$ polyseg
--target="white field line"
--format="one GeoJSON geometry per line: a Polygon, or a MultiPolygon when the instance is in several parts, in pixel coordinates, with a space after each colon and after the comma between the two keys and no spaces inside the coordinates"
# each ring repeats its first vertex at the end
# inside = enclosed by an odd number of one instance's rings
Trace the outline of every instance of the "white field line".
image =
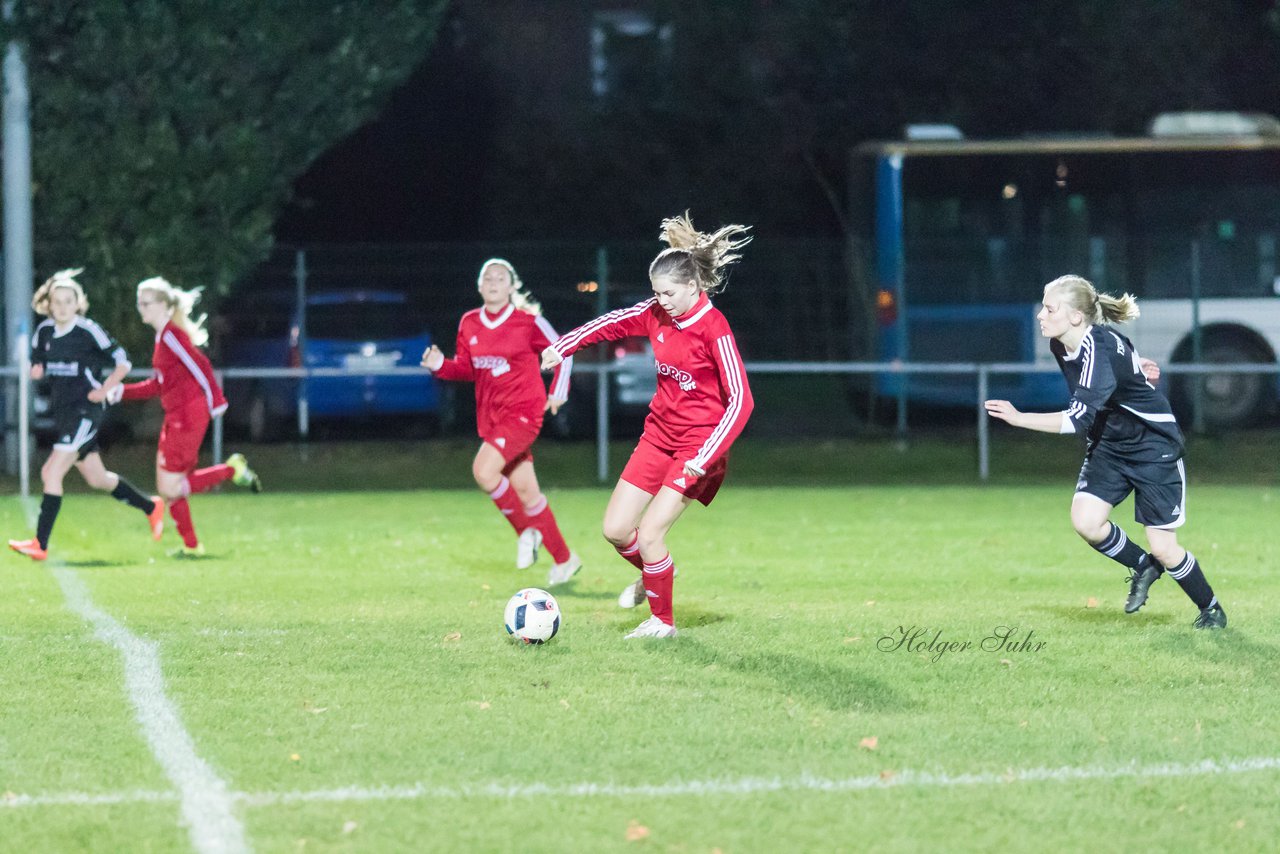
{"type": "MultiPolygon", "coordinates": [[[[165,693],[157,645],[132,634],[123,625],[94,604],[80,576],[59,561],[53,560],[49,569],[61,587],[69,608],[92,625],[97,638],[122,653],[127,691],[149,747],[166,775],[177,789],[183,822],[187,826],[192,846],[202,854],[233,854],[250,851],[243,826],[233,812],[234,800],[225,783],[196,753],[194,743],[182,724],[177,709],[165,693]]],[[[9,806],[67,804],[124,803],[175,800],[174,793],[136,791],[98,794],[68,794],[28,797],[9,793],[0,794],[0,803],[9,806]]],[[[26,507],[29,518],[35,516],[32,502],[26,507]]],[[[28,519],[34,529],[35,518],[28,519]]]]}
{"type": "MultiPolygon", "coordinates": [[[[1102,780],[1187,778],[1280,770],[1280,757],[1261,757],[1232,760],[1204,760],[1194,763],[1141,764],[1136,761],[1117,766],[1066,766],[1054,768],[1010,769],[1001,773],[952,774],[908,771],[847,778],[826,778],[807,775],[790,778],[738,778],[637,785],[587,782],[557,786],[499,784],[447,786],[413,785],[408,786],[352,787],[324,790],[279,792],[230,793],[232,800],[249,808],[312,802],[334,802],[488,798],[513,799],[517,798],[727,796],[793,791],[848,792],[895,788],[936,789],[982,786],[1006,786],[1019,783],[1065,783],[1102,780]]],[[[7,793],[0,796],[0,807],[25,807],[59,805],[80,805],[174,800],[173,793],[136,791],[93,795],[84,793],[32,796],[7,793]]]]}

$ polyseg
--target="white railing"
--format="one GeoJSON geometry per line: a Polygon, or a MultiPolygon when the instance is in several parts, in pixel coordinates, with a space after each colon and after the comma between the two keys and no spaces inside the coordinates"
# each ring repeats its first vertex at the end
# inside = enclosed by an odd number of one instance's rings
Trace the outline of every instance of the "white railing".
{"type": "MultiPolygon", "coordinates": [[[[972,376],[976,383],[976,420],[978,444],[978,478],[986,482],[990,473],[990,419],[981,403],[987,398],[991,376],[1058,372],[1056,365],[1012,363],[796,362],[745,362],[748,375],[829,374],[839,375],[914,374],[972,376]]],[[[341,368],[225,368],[214,371],[220,383],[228,379],[238,379],[391,376],[421,376],[426,371],[416,366],[378,369],[356,370],[341,368]]],[[[596,382],[596,469],[599,482],[608,483],[609,389],[607,378],[620,369],[612,364],[579,364],[574,367],[574,374],[593,374],[607,379],[596,382]]],[[[17,432],[20,491],[25,498],[29,493],[30,451],[30,379],[26,369],[16,366],[0,366],[0,379],[18,378],[18,419],[17,432]]],[[[1280,363],[1195,364],[1177,363],[1161,365],[1162,377],[1186,375],[1250,374],[1280,375],[1280,363]]],[[[212,422],[212,452],[216,463],[223,458],[223,418],[217,417],[212,422]]],[[[305,440],[309,432],[308,412],[303,395],[297,413],[299,435],[305,440]]],[[[897,428],[900,435],[907,433],[906,398],[897,399],[897,428]]],[[[135,370],[128,376],[138,379],[150,376],[149,370],[135,370]]]]}

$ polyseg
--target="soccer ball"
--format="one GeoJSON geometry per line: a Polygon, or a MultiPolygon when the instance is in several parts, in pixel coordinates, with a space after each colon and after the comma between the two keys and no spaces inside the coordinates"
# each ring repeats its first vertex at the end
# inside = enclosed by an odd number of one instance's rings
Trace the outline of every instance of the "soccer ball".
{"type": "Polygon", "coordinates": [[[560,610],[554,597],[546,591],[536,588],[527,588],[519,591],[511,597],[506,606],[504,616],[504,625],[509,634],[527,644],[542,644],[555,636],[560,626],[560,610]]]}

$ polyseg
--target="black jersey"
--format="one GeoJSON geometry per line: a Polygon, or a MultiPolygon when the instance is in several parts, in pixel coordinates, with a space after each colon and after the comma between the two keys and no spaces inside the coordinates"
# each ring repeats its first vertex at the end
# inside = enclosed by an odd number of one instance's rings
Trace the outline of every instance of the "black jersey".
{"type": "Polygon", "coordinates": [[[1085,436],[1090,450],[1100,445],[1135,462],[1176,460],[1183,456],[1183,437],[1166,397],[1146,380],[1140,366],[1138,354],[1129,339],[1107,325],[1093,325],[1086,333],[1077,352],[1067,353],[1063,344],[1055,338],[1050,341],[1050,348],[1068,383],[1072,396],[1067,415],[1077,433],[1085,436]]]}
{"type": "Polygon", "coordinates": [[[50,386],[50,408],[55,414],[61,411],[96,406],[87,400],[88,391],[100,386],[103,375],[117,365],[128,362],[127,353],[96,322],[77,315],[71,327],[59,334],[52,319],[45,320],[36,327],[31,340],[31,362],[44,365],[44,375],[50,386]]]}

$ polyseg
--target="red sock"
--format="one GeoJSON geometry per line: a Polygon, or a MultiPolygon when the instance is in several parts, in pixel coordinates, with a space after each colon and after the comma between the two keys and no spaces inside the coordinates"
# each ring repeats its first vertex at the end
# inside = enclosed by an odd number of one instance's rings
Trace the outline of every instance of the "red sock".
{"type": "Polygon", "coordinates": [[[525,514],[523,508],[514,490],[510,486],[509,480],[504,476],[496,489],[488,494],[491,499],[518,534],[531,525],[525,514]]]}
{"type": "Polygon", "coordinates": [[[570,551],[563,537],[545,496],[543,496],[537,503],[529,507],[524,508],[524,513],[529,525],[536,528],[542,533],[544,545],[556,563],[562,563],[570,558],[570,551]]]}
{"type": "Polygon", "coordinates": [[[628,545],[620,547],[614,546],[617,552],[637,569],[643,571],[644,567],[643,561],[639,554],[638,537],[638,529],[635,529],[628,545]]]}
{"type": "Polygon", "coordinates": [[[233,477],[234,469],[229,465],[221,464],[193,471],[186,478],[189,486],[188,495],[206,491],[218,484],[233,477]]]}
{"type": "Polygon", "coordinates": [[[169,510],[185,546],[192,548],[198,546],[198,541],[193,524],[189,506],[186,498],[180,498],[169,503],[169,510]]]}
{"type": "Polygon", "coordinates": [[[673,591],[674,565],[669,554],[656,563],[645,562],[643,566],[643,577],[646,594],[652,615],[668,625],[674,625],[673,610],[673,591]]]}

